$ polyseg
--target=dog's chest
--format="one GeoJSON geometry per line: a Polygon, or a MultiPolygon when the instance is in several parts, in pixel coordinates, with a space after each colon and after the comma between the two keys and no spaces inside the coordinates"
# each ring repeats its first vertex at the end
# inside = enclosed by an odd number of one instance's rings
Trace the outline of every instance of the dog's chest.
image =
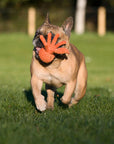
{"type": "Polygon", "coordinates": [[[66,79],[65,73],[64,75],[59,68],[53,68],[55,69],[47,68],[39,67],[39,68],[35,70],[36,76],[37,74],[38,79],[40,79],[45,83],[52,85],[53,85],[58,88],[59,87],[60,87],[65,83],[66,79]]]}
{"type": "Polygon", "coordinates": [[[42,80],[43,82],[48,84],[53,85],[58,88],[59,87],[60,87],[64,84],[69,81],[69,79],[71,76],[71,71],[72,70],[68,69],[68,64],[66,64],[66,67],[62,62],[61,64],[58,62],[56,60],[54,64],[47,67],[43,67],[43,66],[39,64],[40,65],[34,65],[35,71],[36,76],[37,74],[38,79],[42,80]],[[36,68],[37,66],[37,70],[36,68]]]}
{"type": "Polygon", "coordinates": [[[56,87],[61,87],[63,83],[62,77],[59,77],[61,76],[57,73],[54,74],[49,72],[45,72],[43,73],[39,73],[38,76],[41,80],[44,80],[42,81],[48,84],[53,85],[56,87]]]}

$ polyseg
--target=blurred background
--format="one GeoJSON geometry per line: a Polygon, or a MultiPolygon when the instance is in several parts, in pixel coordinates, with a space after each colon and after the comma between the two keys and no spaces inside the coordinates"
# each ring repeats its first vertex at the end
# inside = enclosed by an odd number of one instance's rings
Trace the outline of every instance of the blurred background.
{"type": "MultiPolygon", "coordinates": [[[[0,144],[36,144],[34,143],[43,144],[65,144],[114,144],[114,139],[113,133],[114,129],[114,111],[113,107],[114,99],[114,0],[0,0],[0,144]],[[60,26],[67,17],[72,16],[74,20],[74,24],[71,35],[70,42],[76,46],[84,55],[88,72],[88,82],[86,95],[79,104],[70,109],[64,108],[61,107],[57,97],[55,100],[55,107],[54,111],[48,111],[42,114],[37,112],[34,102],[30,84],[30,66],[33,48],[32,41],[35,30],[44,22],[47,12],[49,13],[51,23],[60,26]]],[[[58,90],[58,93],[62,95],[64,91],[64,86],[58,90]]],[[[43,91],[45,87],[43,84],[43,91]]]]}
{"type": "Polygon", "coordinates": [[[78,4],[79,2],[82,6],[81,1],[83,1],[82,3],[85,1],[85,6],[81,7],[84,8],[85,8],[85,18],[84,31],[91,32],[97,32],[98,24],[98,8],[102,6],[106,8],[106,31],[114,31],[114,0],[5,0],[0,0],[0,32],[21,32],[28,33],[28,11],[30,7],[34,7],[36,11],[36,15],[35,28],[36,28],[42,24],[46,15],[47,12],[49,12],[52,23],[57,25],[61,25],[66,18],[66,17],[71,16],[74,18],[74,22],[75,20],[73,31],[75,28],[76,20],[76,13],[78,8],[78,4]]]}

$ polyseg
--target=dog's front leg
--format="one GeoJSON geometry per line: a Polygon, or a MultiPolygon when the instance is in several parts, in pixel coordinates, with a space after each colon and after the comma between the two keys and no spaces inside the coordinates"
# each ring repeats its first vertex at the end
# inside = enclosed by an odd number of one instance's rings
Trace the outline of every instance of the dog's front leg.
{"type": "Polygon", "coordinates": [[[45,111],[46,109],[46,103],[43,95],[41,95],[41,91],[43,83],[41,80],[39,80],[37,76],[33,75],[31,79],[32,92],[33,94],[36,106],[39,111],[45,111]]]}
{"type": "Polygon", "coordinates": [[[69,104],[71,100],[72,95],[74,92],[76,85],[76,80],[72,80],[74,81],[71,81],[66,84],[64,94],[62,98],[61,99],[62,103],[67,104],[69,104]]]}

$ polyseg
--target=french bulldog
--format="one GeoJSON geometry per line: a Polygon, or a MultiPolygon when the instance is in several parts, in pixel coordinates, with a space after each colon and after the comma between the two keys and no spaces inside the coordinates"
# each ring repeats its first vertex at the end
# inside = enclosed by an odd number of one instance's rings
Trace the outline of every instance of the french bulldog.
{"type": "Polygon", "coordinates": [[[65,88],[63,96],[61,97],[61,101],[62,103],[67,105],[70,107],[78,103],[84,96],[86,92],[87,84],[87,72],[84,55],[72,44],[70,44],[70,38],[71,30],[73,26],[73,19],[72,17],[68,17],[64,22],[61,27],[54,25],[53,26],[50,22],[48,14],[47,16],[44,23],[38,28],[33,39],[33,44],[34,46],[32,59],[30,68],[31,76],[31,83],[32,91],[36,107],[41,112],[46,110],[47,109],[54,109],[54,95],[56,91],[56,89],[64,85],[65,85],[65,88]],[[39,52],[42,47],[44,47],[44,46],[40,39],[40,35],[43,35],[46,40],[47,38],[48,33],[52,33],[51,41],[57,33],[58,35],[59,33],[59,39],[58,37],[57,42],[66,41],[66,43],[64,46],[69,52],[69,54],[55,54],[55,58],[50,63],[46,63],[41,60],[39,56],[39,52]],[[47,94],[47,100],[46,102],[44,97],[41,93],[41,92],[43,84],[44,82],[47,94]]]}

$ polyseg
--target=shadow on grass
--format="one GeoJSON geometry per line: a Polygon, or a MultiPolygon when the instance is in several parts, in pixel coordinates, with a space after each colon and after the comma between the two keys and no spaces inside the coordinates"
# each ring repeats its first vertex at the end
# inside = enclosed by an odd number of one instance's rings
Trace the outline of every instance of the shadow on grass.
{"type": "MultiPolygon", "coordinates": [[[[68,105],[63,104],[61,101],[62,100],[60,100],[63,95],[64,94],[60,92],[56,92],[54,98],[55,98],[55,102],[56,102],[58,106],[62,107],[64,109],[68,108],[68,105]]],[[[27,89],[29,90],[25,90],[24,93],[27,100],[29,102],[36,108],[34,98],[32,93],[32,89],[27,89]]],[[[42,90],[42,94],[45,98],[46,102],[47,100],[47,94],[45,90],[42,90]]]]}
{"type": "MultiPolygon", "coordinates": [[[[87,88],[86,94],[83,99],[81,103],[83,104],[90,103],[90,106],[93,102],[95,104],[97,100],[97,104],[98,102],[100,103],[106,100],[108,101],[110,98],[111,93],[110,93],[108,89],[102,88],[89,88],[88,90],[87,88]]],[[[63,94],[62,92],[56,92],[55,95],[55,102],[56,104],[64,109],[68,108],[68,105],[63,104],[60,99],[62,99],[60,98],[64,95],[63,94]]],[[[36,108],[32,92],[32,90],[30,89],[26,90],[25,89],[24,93],[27,100],[29,102],[36,108]]],[[[42,90],[42,94],[45,98],[46,102],[47,100],[47,94],[45,90],[42,90]]]]}

